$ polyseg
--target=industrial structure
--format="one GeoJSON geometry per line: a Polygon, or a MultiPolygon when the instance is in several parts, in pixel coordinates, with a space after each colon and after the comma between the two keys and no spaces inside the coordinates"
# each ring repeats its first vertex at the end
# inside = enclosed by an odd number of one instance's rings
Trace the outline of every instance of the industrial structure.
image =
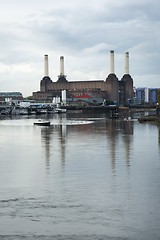
{"type": "Polygon", "coordinates": [[[98,80],[76,81],[68,81],[64,72],[64,58],[62,55],[60,58],[60,74],[57,81],[55,82],[52,81],[49,76],[48,63],[48,55],[44,55],[44,76],[40,83],[40,91],[33,92],[33,97],[35,100],[39,100],[52,101],[56,97],[61,97],[61,92],[66,89],[66,98],[73,98],[77,96],[86,95],[91,95],[97,98],[102,98],[105,100],[113,101],[114,102],[123,104],[127,103],[128,99],[133,99],[133,80],[129,73],[129,54],[127,51],[125,54],[125,61],[124,74],[121,80],[118,80],[114,70],[114,52],[112,49],[110,52],[110,73],[105,80],[98,80]]]}

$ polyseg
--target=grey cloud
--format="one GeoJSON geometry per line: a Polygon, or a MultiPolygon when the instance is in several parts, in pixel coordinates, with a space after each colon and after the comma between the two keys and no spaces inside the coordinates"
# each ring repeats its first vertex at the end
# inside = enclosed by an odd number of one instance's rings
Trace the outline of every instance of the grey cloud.
{"type": "Polygon", "coordinates": [[[108,11],[107,6],[101,12],[97,11],[94,12],[90,11],[88,15],[88,9],[79,10],[79,12],[75,11],[74,13],[68,11],[66,14],[65,10],[58,10],[50,12],[46,15],[46,20],[49,16],[49,20],[44,26],[39,30],[50,36],[51,40],[56,41],[61,44],[65,44],[73,47],[74,48],[82,49],[91,45],[97,44],[99,41],[108,43],[112,43],[112,41],[116,45],[124,45],[120,43],[128,40],[129,48],[133,45],[136,40],[137,44],[147,33],[149,37],[149,32],[152,31],[151,27],[152,27],[148,20],[146,12],[151,6],[143,6],[139,4],[130,6],[131,5],[127,5],[124,9],[123,6],[117,7],[111,7],[108,11]],[[119,42],[118,44],[115,43],[119,42]]]}
{"type": "MultiPolygon", "coordinates": [[[[110,1],[106,0],[66,1],[59,1],[59,3],[53,0],[46,0],[45,4],[40,1],[38,6],[32,4],[34,11],[29,8],[30,0],[28,0],[27,5],[28,9],[27,14],[23,21],[17,21],[17,20],[0,25],[0,52],[1,50],[0,61],[5,64],[36,62],[43,62],[43,54],[48,53],[68,54],[72,60],[72,69],[79,68],[78,71],[86,72],[92,71],[94,65],[94,71],[102,72],[106,66],[104,60],[108,57],[110,48],[115,50],[115,58],[122,59],[118,67],[123,68],[122,64],[124,64],[123,55],[125,51],[131,52],[131,71],[137,76],[142,76],[143,74],[159,73],[159,56],[160,48],[159,44],[160,40],[159,25],[160,17],[159,12],[160,6],[160,2],[155,0],[138,0],[130,1],[126,0],[120,1],[114,0],[110,1]],[[79,66],[76,66],[75,59],[79,61],[79,66]],[[92,61],[92,67],[88,64],[92,61]],[[74,2],[72,6],[70,2],[74,2]],[[43,10],[42,6],[46,7],[43,10]]],[[[120,70],[116,69],[117,73],[120,70]]]]}

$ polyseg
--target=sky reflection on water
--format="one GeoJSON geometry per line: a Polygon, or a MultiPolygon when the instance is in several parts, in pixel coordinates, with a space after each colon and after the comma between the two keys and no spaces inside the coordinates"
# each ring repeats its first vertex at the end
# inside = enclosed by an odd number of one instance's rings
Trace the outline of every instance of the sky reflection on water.
{"type": "Polygon", "coordinates": [[[160,216],[159,209],[160,195],[159,191],[160,185],[159,171],[160,167],[160,131],[158,126],[143,124],[139,124],[137,120],[126,121],[122,120],[111,120],[104,114],[98,115],[66,114],[50,116],[51,123],[50,127],[33,126],[34,119],[30,118],[10,119],[0,121],[0,160],[1,164],[0,173],[0,238],[27,239],[68,239],[87,239],[159,239],[160,235],[160,216]]]}

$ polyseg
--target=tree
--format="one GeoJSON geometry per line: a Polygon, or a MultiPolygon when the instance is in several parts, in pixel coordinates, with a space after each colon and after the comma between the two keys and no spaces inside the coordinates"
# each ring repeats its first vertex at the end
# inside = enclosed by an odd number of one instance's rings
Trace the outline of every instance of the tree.
{"type": "Polygon", "coordinates": [[[32,100],[33,98],[33,96],[29,96],[24,99],[32,100]]]}

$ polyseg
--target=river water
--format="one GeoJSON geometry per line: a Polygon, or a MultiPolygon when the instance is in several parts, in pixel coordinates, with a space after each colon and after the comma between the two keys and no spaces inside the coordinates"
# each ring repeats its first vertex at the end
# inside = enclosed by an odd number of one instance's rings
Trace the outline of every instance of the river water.
{"type": "Polygon", "coordinates": [[[103,239],[116,240],[128,239],[139,240],[160,240],[160,132],[160,128],[154,125],[140,124],[135,118],[129,121],[110,119],[104,114],[76,114],[68,113],[60,115],[41,116],[50,119],[52,126],[42,127],[33,125],[34,117],[5,118],[0,120],[0,239],[47,240],[55,239],[60,240],[64,239],[87,240],[103,239]]]}

